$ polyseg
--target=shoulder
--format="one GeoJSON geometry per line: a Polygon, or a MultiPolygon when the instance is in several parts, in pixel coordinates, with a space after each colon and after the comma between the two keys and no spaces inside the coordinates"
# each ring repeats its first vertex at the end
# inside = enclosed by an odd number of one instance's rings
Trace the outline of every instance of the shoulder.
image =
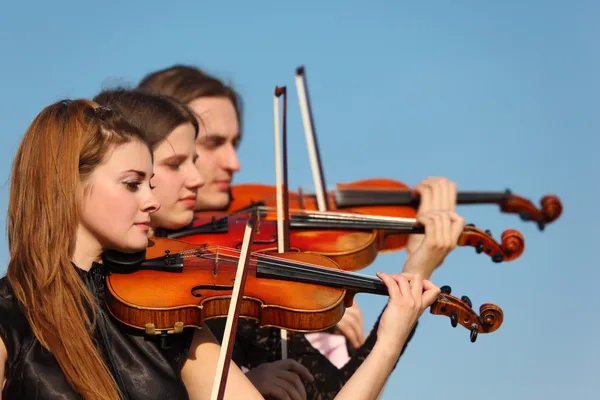
{"type": "Polygon", "coordinates": [[[20,306],[9,282],[6,275],[0,279],[0,338],[4,345],[9,365],[19,352],[21,347],[21,343],[32,333],[27,319],[20,306]]]}
{"type": "Polygon", "coordinates": [[[21,313],[19,305],[11,285],[8,280],[7,276],[3,276],[0,280],[0,322],[6,319],[4,314],[10,314],[21,313]]]}
{"type": "Polygon", "coordinates": [[[0,324],[4,324],[6,320],[12,323],[24,318],[26,319],[13,290],[6,276],[0,278],[0,324]]]}
{"type": "Polygon", "coordinates": [[[6,275],[4,275],[0,280],[0,301],[4,299],[9,299],[13,297],[13,293],[10,284],[6,275]]]}

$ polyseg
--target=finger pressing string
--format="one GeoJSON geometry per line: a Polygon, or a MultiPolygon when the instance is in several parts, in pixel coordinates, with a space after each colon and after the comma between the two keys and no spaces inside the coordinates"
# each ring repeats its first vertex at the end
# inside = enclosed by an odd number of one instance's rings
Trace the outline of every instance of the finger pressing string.
{"type": "Polygon", "coordinates": [[[408,280],[405,276],[400,275],[392,277],[397,281],[402,296],[407,296],[405,297],[411,296],[412,298],[412,294],[410,284],[408,280]]]}
{"type": "Polygon", "coordinates": [[[441,242],[444,246],[446,248],[451,248],[452,244],[452,224],[448,214],[446,212],[445,214],[441,216],[441,220],[442,230],[441,229],[442,242],[441,242]]]}
{"type": "Polygon", "coordinates": [[[424,182],[417,186],[416,190],[420,193],[420,200],[419,213],[429,211],[432,207],[432,194],[430,186],[424,182]]]}
{"type": "Polygon", "coordinates": [[[438,246],[444,243],[443,224],[443,215],[440,214],[442,213],[435,213],[432,218],[434,222],[432,224],[434,228],[432,234],[431,232],[432,237],[435,241],[438,246]]]}
{"type": "Polygon", "coordinates": [[[435,285],[432,281],[425,279],[423,281],[422,279],[423,290],[425,291],[430,290],[434,289],[432,290],[438,289],[437,285],[435,285]]]}
{"type": "Polygon", "coordinates": [[[436,300],[441,292],[440,288],[434,285],[429,281],[424,281],[424,287],[428,287],[423,293],[421,298],[423,303],[422,302],[422,307],[425,308],[431,306],[436,300]]]}
{"type": "Polygon", "coordinates": [[[401,292],[400,289],[395,281],[390,276],[386,274],[381,272],[377,272],[376,274],[382,281],[386,286],[388,290],[390,301],[393,301],[401,296],[401,292]]]}
{"type": "Polygon", "coordinates": [[[457,198],[457,186],[455,182],[451,181],[449,181],[447,188],[447,193],[449,201],[449,206],[448,210],[454,212],[456,208],[457,198]]]}
{"type": "Polygon", "coordinates": [[[449,214],[450,219],[452,222],[451,229],[451,233],[452,241],[453,246],[456,246],[458,239],[462,233],[464,229],[465,223],[463,218],[457,214],[453,212],[449,214]]]}
{"type": "Polygon", "coordinates": [[[415,278],[410,281],[410,285],[412,294],[415,299],[419,299],[422,295],[423,294],[423,290],[422,279],[419,279],[415,277],[415,278]]]}
{"type": "Polygon", "coordinates": [[[433,208],[439,210],[443,210],[447,207],[447,203],[446,192],[444,182],[437,178],[432,182],[432,196],[433,200],[432,202],[433,208]]]}

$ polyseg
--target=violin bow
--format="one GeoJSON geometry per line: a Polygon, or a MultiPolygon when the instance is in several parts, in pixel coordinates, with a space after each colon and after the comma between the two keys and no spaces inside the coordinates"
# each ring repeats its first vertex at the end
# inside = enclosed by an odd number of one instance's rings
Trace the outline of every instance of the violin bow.
{"type": "MultiPolygon", "coordinates": [[[[276,185],[277,207],[278,253],[288,252],[290,250],[289,245],[289,208],[287,154],[287,91],[285,86],[280,87],[276,85],[274,95],[274,132],[276,185]],[[283,112],[282,116],[283,124],[283,135],[281,135],[280,120],[279,97],[283,96],[283,112]]],[[[288,330],[280,329],[281,345],[281,351],[282,359],[286,359],[288,354],[288,330]]]]}
{"type": "Polygon", "coordinates": [[[253,242],[258,220],[257,215],[257,210],[253,210],[250,217],[247,222],[234,283],[225,329],[212,390],[210,400],[222,400],[224,396],[234,343],[236,333],[244,287],[245,285],[250,257],[250,244],[253,242]]]}
{"type": "Polygon", "coordinates": [[[318,211],[329,211],[327,200],[327,193],[322,164],[314,124],[314,120],[310,103],[308,91],[305,78],[305,67],[301,66],[296,69],[296,84],[300,107],[301,115],[305,133],[315,189],[315,193],[318,207],[318,211]]]}

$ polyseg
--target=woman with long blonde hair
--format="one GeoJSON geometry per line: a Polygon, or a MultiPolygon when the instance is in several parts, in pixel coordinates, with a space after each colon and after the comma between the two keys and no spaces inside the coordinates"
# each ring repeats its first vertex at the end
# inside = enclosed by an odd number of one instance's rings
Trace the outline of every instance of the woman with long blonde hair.
{"type": "MultiPolygon", "coordinates": [[[[0,279],[0,377],[4,382],[1,397],[11,399],[209,399],[220,348],[209,329],[195,329],[186,334],[174,335],[170,349],[164,349],[138,331],[133,331],[114,320],[104,306],[105,275],[110,272],[101,263],[101,253],[107,249],[136,253],[146,248],[153,215],[161,208],[150,183],[154,170],[151,145],[139,127],[122,117],[120,113],[87,100],[60,101],[42,110],[25,133],[14,161],[7,223],[11,258],[6,276],[0,279]]],[[[440,290],[431,283],[413,274],[379,275],[390,292],[390,299],[379,324],[377,341],[369,357],[339,393],[338,399],[376,399],[385,383],[412,327],[421,313],[434,301],[440,290]]],[[[263,398],[238,367],[233,364],[228,376],[226,398],[258,399],[263,398]]]]}

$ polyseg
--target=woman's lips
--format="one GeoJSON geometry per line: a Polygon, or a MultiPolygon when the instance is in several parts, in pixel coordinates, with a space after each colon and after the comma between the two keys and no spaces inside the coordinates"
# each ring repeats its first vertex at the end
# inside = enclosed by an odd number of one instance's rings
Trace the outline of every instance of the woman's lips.
{"type": "Polygon", "coordinates": [[[147,222],[142,222],[133,224],[137,226],[141,229],[147,232],[150,228],[150,223],[149,221],[147,222]]]}
{"type": "Polygon", "coordinates": [[[180,200],[180,202],[184,205],[189,208],[194,208],[196,204],[196,197],[187,197],[180,200]]]}

